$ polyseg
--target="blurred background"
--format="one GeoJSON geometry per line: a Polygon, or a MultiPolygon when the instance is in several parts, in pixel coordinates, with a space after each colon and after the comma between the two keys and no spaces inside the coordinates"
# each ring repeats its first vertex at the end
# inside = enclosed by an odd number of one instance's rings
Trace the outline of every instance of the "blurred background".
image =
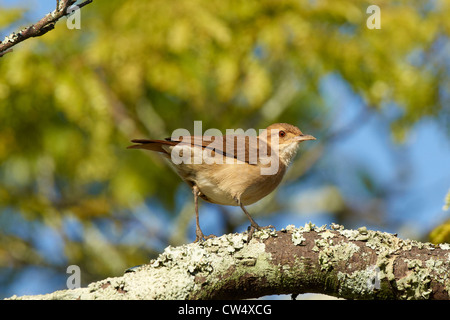
{"type": "MultiPolygon", "coordinates": [[[[335,222],[350,228],[366,227],[397,234],[401,237],[438,243],[450,241],[450,213],[445,207],[450,181],[450,2],[443,0],[414,1],[302,0],[179,0],[123,1],[95,1],[81,10],[81,29],[67,29],[65,17],[46,35],[24,41],[0,59],[0,296],[46,293],[66,288],[68,265],[79,265],[82,285],[111,276],[121,276],[126,268],[149,262],[169,245],[178,245],[195,240],[193,195],[157,153],[126,149],[132,138],[167,138],[177,127],[193,131],[194,120],[202,120],[204,129],[262,129],[275,122],[289,122],[318,140],[304,142],[282,185],[268,197],[247,208],[260,225],[273,224],[278,230],[290,224],[301,226],[310,221],[319,226],[335,222]],[[368,29],[366,7],[375,4],[381,8],[381,29],[368,29]]],[[[55,8],[55,0],[0,0],[0,38],[33,23],[55,8]]],[[[245,231],[249,223],[239,208],[200,203],[200,223],[205,235],[245,231]]]]}

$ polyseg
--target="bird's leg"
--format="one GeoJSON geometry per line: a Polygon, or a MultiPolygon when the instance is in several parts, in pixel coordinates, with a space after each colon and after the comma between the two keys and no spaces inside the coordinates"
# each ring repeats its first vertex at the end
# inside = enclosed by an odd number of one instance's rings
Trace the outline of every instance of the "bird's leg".
{"type": "Polygon", "coordinates": [[[196,221],[196,238],[195,242],[197,242],[203,239],[204,237],[204,236],[199,224],[199,219],[198,204],[198,200],[199,192],[198,187],[194,185],[193,187],[194,201],[195,205],[196,221]]]}
{"type": "Polygon", "coordinates": [[[256,223],[248,212],[243,205],[239,199],[236,199],[237,202],[251,223],[250,228],[248,235],[248,239],[247,241],[248,243],[251,239],[256,228],[256,230],[258,230],[270,228],[274,228],[274,227],[270,225],[266,227],[261,227],[256,223]]]}
{"type": "Polygon", "coordinates": [[[251,224],[251,226],[259,230],[261,227],[256,223],[248,212],[240,201],[238,201],[238,203],[241,208],[244,212],[249,220],[251,224]]]}
{"type": "Polygon", "coordinates": [[[191,188],[193,189],[194,199],[195,208],[196,218],[196,240],[193,242],[197,242],[204,239],[208,239],[216,236],[214,235],[204,236],[199,224],[199,219],[198,202],[198,198],[200,194],[200,192],[197,186],[195,185],[191,188]]]}

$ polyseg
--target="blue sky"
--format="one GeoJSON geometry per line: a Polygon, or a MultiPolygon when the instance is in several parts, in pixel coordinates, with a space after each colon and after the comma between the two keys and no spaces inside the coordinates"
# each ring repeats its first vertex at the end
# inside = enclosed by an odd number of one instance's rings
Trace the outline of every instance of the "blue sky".
{"type": "MultiPolygon", "coordinates": [[[[398,174],[403,170],[410,174],[409,179],[390,201],[388,209],[390,219],[397,222],[404,223],[404,230],[391,230],[407,237],[420,236],[427,232],[445,219],[449,217],[449,213],[442,210],[444,198],[450,187],[450,140],[444,128],[438,126],[437,122],[430,119],[424,118],[414,125],[405,142],[401,143],[394,143],[386,119],[394,106],[388,105],[382,113],[372,113],[362,125],[345,140],[331,149],[331,157],[337,159],[344,159],[341,164],[345,163],[345,158],[355,158],[368,167],[369,171],[377,173],[380,184],[398,181],[402,177],[398,174]]],[[[324,92],[329,105],[338,106],[335,110],[337,122],[336,127],[353,121],[361,111],[362,105],[360,100],[342,83],[338,77],[331,77],[325,82],[324,92]]]]}

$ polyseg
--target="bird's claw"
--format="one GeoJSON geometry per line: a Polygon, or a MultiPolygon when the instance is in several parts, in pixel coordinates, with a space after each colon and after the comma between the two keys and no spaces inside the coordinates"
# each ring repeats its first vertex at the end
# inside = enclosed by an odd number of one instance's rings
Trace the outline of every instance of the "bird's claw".
{"type": "Polygon", "coordinates": [[[257,230],[274,229],[275,229],[275,227],[271,225],[270,225],[263,227],[260,226],[256,224],[254,226],[253,224],[248,227],[248,236],[247,243],[249,243],[253,236],[254,231],[257,230]]]}

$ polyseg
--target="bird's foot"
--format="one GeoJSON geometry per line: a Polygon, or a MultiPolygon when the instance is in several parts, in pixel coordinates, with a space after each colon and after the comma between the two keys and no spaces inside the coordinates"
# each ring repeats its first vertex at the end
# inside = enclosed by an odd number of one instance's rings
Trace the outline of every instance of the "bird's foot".
{"type": "Polygon", "coordinates": [[[257,230],[274,229],[275,229],[275,227],[271,225],[270,225],[263,227],[262,227],[255,223],[256,224],[251,224],[248,228],[248,236],[247,243],[249,243],[253,236],[254,231],[257,230]]]}
{"type": "Polygon", "coordinates": [[[206,240],[208,239],[218,237],[216,236],[212,234],[211,234],[207,236],[205,236],[201,230],[197,230],[196,233],[196,238],[194,242],[195,243],[196,243],[200,241],[206,240]]]}

